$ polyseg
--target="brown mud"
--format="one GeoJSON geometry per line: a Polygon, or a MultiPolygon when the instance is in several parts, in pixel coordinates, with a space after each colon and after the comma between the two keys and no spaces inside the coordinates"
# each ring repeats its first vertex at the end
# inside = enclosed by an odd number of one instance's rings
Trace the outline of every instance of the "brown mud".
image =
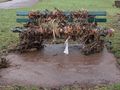
{"type": "Polygon", "coordinates": [[[103,52],[95,54],[88,56],[82,55],[80,52],[80,47],[76,45],[70,45],[69,50],[70,50],[70,54],[69,55],[65,55],[63,52],[64,48],[64,45],[60,44],[61,45],[48,45],[41,51],[36,51],[28,52],[23,54],[15,53],[10,53],[7,57],[10,61],[12,66],[11,67],[6,69],[2,69],[0,72],[0,85],[29,85],[42,86],[46,86],[51,87],[64,85],[69,84],[73,84],[71,83],[77,82],[81,84],[85,83],[92,84],[110,84],[120,82],[120,74],[119,70],[116,66],[116,58],[110,53],[109,53],[105,48],[103,52]]]}

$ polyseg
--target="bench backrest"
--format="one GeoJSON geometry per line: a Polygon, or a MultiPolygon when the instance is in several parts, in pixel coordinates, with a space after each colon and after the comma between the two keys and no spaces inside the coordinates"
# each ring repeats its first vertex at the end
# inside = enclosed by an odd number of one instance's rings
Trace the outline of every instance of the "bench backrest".
{"type": "MultiPolygon", "coordinates": [[[[29,13],[30,12],[24,11],[18,11],[17,10],[16,15],[20,17],[16,19],[16,22],[20,23],[24,23],[31,22],[33,21],[28,18],[27,17],[29,13]],[[22,19],[21,17],[22,15],[22,19]]],[[[93,16],[106,16],[107,15],[106,11],[90,11],[89,10],[88,15],[93,16]]],[[[87,21],[90,22],[107,22],[107,19],[105,18],[91,18],[87,21]]]]}

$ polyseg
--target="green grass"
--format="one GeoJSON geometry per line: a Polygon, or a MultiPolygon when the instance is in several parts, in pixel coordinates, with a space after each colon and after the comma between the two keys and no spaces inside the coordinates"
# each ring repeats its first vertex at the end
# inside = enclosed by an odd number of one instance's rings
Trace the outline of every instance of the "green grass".
{"type": "Polygon", "coordinates": [[[108,85],[96,86],[82,86],[78,84],[72,84],[74,85],[69,85],[58,87],[51,88],[45,87],[40,87],[28,86],[24,87],[26,86],[15,86],[11,87],[13,86],[7,86],[9,87],[5,86],[7,87],[1,87],[0,89],[5,90],[120,90],[120,84],[109,85],[107,86],[108,85]]]}
{"type": "Polygon", "coordinates": [[[119,9],[113,8],[112,4],[113,5],[114,4],[114,0],[42,0],[45,2],[39,3],[35,6],[34,5],[33,9],[39,9],[37,8],[43,9],[47,8],[52,9],[55,7],[59,8],[63,10],[78,10],[84,8],[90,10],[96,10],[94,11],[98,10],[96,11],[100,10],[104,10],[108,12],[109,14],[113,14],[120,11],[119,9]]]}
{"type": "Polygon", "coordinates": [[[15,17],[15,11],[11,10],[0,10],[0,49],[5,49],[10,45],[16,42],[17,40],[17,35],[12,33],[10,30],[11,28],[16,26],[15,17]]]}
{"type": "Polygon", "coordinates": [[[113,46],[112,53],[114,53],[115,57],[119,58],[117,59],[119,64],[120,64],[120,58],[119,60],[120,56],[120,24],[118,20],[119,18],[120,20],[120,16],[110,16],[112,17],[108,17],[112,19],[109,21],[111,22],[107,23],[107,27],[111,27],[115,29],[115,33],[113,37],[109,38],[112,42],[113,46]]]}

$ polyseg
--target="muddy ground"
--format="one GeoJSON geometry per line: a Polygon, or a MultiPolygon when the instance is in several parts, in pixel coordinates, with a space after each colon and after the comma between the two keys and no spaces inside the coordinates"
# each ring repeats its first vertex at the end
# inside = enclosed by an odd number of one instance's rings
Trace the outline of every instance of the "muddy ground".
{"type": "Polygon", "coordinates": [[[41,51],[36,51],[28,52],[23,54],[17,53],[10,53],[7,57],[10,61],[12,66],[11,67],[6,69],[2,69],[0,72],[0,85],[25,85],[44,86],[52,87],[55,86],[59,86],[69,84],[73,84],[71,83],[77,82],[81,84],[110,84],[120,82],[120,74],[119,70],[116,66],[116,60],[114,56],[105,49],[104,50],[103,52],[88,56],[85,56],[80,53],[80,46],[74,45],[70,45],[69,50],[70,48],[70,53],[69,55],[65,55],[63,52],[64,48],[64,45],[60,44],[61,45],[48,45],[41,51]]]}

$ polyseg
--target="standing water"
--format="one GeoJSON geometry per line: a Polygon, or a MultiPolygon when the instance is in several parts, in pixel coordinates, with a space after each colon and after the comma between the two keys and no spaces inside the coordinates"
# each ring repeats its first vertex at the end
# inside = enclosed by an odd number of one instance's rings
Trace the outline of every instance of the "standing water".
{"type": "Polygon", "coordinates": [[[0,76],[1,76],[0,81],[0,85],[6,85],[4,84],[11,85],[17,85],[15,84],[24,85],[35,85],[40,86],[38,85],[47,86],[51,86],[49,87],[56,86],[70,84],[77,82],[81,84],[107,84],[120,82],[120,74],[119,70],[116,66],[116,60],[114,56],[105,49],[104,50],[103,52],[92,55],[87,56],[83,55],[80,53],[80,49],[78,46],[70,45],[69,48],[69,54],[67,55],[66,56],[63,52],[65,47],[63,46],[65,45],[47,45],[43,50],[39,51],[34,51],[21,54],[15,53],[10,54],[6,57],[10,60],[12,66],[9,68],[2,70],[0,76]]]}

